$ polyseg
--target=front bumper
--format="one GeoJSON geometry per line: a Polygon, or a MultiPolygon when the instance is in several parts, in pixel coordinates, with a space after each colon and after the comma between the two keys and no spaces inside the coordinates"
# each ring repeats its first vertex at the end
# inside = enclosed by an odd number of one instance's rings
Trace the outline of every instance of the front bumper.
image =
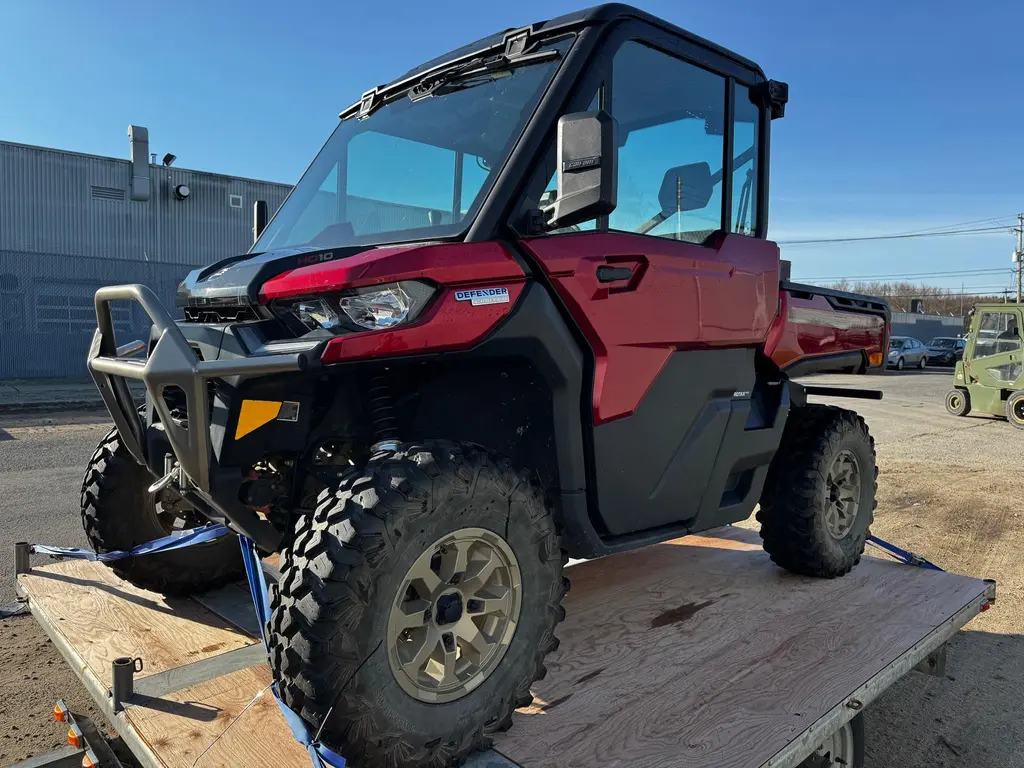
{"type": "Polygon", "coordinates": [[[311,350],[271,354],[245,355],[228,359],[200,360],[175,322],[151,290],[139,284],[103,287],[95,295],[97,327],[88,355],[87,366],[125,446],[138,463],[153,468],[147,453],[146,427],[127,385],[127,378],[142,381],[178,464],[179,489],[185,498],[212,516],[225,519],[258,543],[264,539],[254,522],[260,519],[251,511],[230,499],[217,499],[211,488],[211,454],[208,380],[302,371],[317,359],[311,350]],[[141,347],[131,344],[117,348],[109,303],[120,300],[137,301],[155,326],[147,359],[130,359],[141,347]],[[169,387],[179,387],[185,396],[187,417],[184,425],[175,422],[163,393],[169,387]]]}

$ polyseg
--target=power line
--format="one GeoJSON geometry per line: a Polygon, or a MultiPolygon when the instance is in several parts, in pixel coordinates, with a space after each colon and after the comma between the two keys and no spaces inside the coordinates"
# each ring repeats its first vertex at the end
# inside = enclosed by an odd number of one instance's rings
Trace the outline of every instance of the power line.
{"type": "Polygon", "coordinates": [[[811,239],[783,241],[777,241],[777,245],[791,245],[834,244],[858,242],[909,239],[978,234],[996,232],[1006,232],[1006,225],[980,228],[899,234],[837,238],[811,239]]]}
{"type": "Polygon", "coordinates": [[[1001,226],[1011,226],[1016,215],[1008,215],[968,221],[953,224],[943,225],[916,230],[912,230],[893,234],[915,234],[933,232],[939,230],[944,230],[970,226],[970,225],[991,223],[994,225],[1000,222],[1004,222],[1001,226]]]}

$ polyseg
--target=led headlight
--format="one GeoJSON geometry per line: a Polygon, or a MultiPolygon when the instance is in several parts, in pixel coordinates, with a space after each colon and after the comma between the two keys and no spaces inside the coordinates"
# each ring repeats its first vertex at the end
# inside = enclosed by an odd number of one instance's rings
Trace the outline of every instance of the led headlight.
{"type": "Polygon", "coordinates": [[[358,326],[368,329],[379,329],[392,327],[408,320],[412,300],[399,284],[393,284],[380,289],[342,297],[339,302],[341,310],[358,326]]]}
{"type": "Polygon", "coordinates": [[[427,304],[435,289],[433,285],[418,281],[401,281],[403,282],[347,290],[337,294],[280,301],[274,302],[273,312],[297,333],[303,335],[313,332],[337,335],[365,330],[383,330],[413,321],[427,304]]]}
{"type": "Polygon", "coordinates": [[[331,330],[340,324],[340,318],[338,314],[325,299],[319,297],[295,302],[291,307],[292,314],[303,326],[312,331],[320,329],[331,330]]]}

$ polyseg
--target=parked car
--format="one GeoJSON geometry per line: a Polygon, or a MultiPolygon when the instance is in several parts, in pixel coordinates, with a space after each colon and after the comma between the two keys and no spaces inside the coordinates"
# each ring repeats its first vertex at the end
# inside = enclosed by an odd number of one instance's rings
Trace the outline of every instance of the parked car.
{"type": "Polygon", "coordinates": [[[935,337],[928,343],[928,351],[929,361],[934,364],[949,365],[954,365],[963,358],[966,340],[962,338],[948,337],[935,337]]]}
{"type": "Polygon", "coordinates": [[[887,365],[900,371],[909,366],[916,366],[922,369],[927,366],[929,355],[929,350],[922,342],[915,338],[899,336],[890,337],[887,365]]]}

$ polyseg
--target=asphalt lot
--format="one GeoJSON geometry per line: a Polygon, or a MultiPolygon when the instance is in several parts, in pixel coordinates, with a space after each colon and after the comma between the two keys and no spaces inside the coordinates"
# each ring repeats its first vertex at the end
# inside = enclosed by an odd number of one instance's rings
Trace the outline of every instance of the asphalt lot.
{"type": "Polygon", "coordinates": [[[13,555],[14,542],[21,540],[70,546],[86,546],[86,540],[80,523],[79,496],[85,467],[97,444],[111,426],[105,412],[97,411],[87,414],[60,414],[29,416],[0,416],[0,606],[14,599],[13,555]]]}
{"type": "MultiPolygon", "coordinates": [[[[833,400],[864,415],[878,444],[879,506],[872,532],[924,555],[952,571],[999,580],[997,607],[979,617],[951,643],[948,675],[944,680],[911,673],[867,710],[868,768],[887,766],[958,768],[1024,766],[1024,719],[1020,718],[1020,691],[1024,690],[1024,512],[1024,433],[997,419],[982,416],[957,419],[944,412],[943,396],[953,380],[949,368],[876,377],[832,376],[816,378],[815,383],[883,389],[883,401],[833,400]]],[[[79,490],[86,461],[109,426],[102,413],[0,417],[0,607],[13,600],[13,542],[27,540],[84,546],[79,518],[79,490]]],[[[74,706],[90,710],[90,700],[30,616],[0,620],[0,689],[6,696],[0,716],[0,766],[61,744],[62,735],[49,718],[50,706],[62,695],[74,706]]]]}

